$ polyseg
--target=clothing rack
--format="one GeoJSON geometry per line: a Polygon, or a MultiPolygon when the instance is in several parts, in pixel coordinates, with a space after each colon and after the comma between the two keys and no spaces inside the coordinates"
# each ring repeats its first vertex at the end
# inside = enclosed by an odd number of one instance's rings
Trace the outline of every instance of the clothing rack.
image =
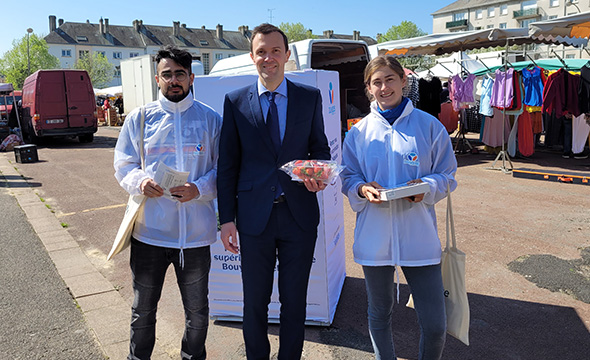
{"type": "Polygon", "coordinates": [[[480,57],[476,55],[475,59],[481,63],[488,71],[489,72],[491,73],[493,71],[479,58],[480,57]]]}
{"type": "Polygon", "coordinates": [[[532,57],[527,53],[526,54],[526,55],[530,60],[535,67],[537,67],[538,66],[532,57]]]}
{"type": "MultiPolygon", "coordinates": [[[[486,168],[492,170],[500,170],[506,174],[510,173],[514,167],[507,152],[505,148],[506,144],[505,134],[506,112],[506,97],[508,82],[505,78],[504,89],[504,103],[502,121],[502,150],[498,154],[493,163],[491,167],[486,168]],[[500,158],[502,158],[502,166],[498,168],[494,167],[500,158]],[[510,168],[505,167],[508,162],[510,164],[510,168]]],[[[508,60],[508,56],[509,42],[510,38],[506,38],[506,50],[504,53],[504,71],[507,75],[508,65],[513,68],[512,64],[510,64],[508,60]]]]}
{"type": "Polygon", "coordinates": [[[457,59],[453,59],[453,63],[459,63],[459,64],[464,72],[468,74],[470,74],[469,70],[466,69],[462,63],[462,61],[457,61],[457,59]]]}
{"type": "Polygon", "coordinates": [[[562,64],[567,71],[569,69],[567,65],[563,59],[553,50],[555,49],[551,49],[551,53],[555,55],[562,64]]]}
{"type": "Polygon", "coordinates": [[[445,69],[448,71],[449,71],[450,74],[453,74],[453,71],[452,71],[443,64],[442,62],[436,61],[435,63],[440,65],[445,69]]]}

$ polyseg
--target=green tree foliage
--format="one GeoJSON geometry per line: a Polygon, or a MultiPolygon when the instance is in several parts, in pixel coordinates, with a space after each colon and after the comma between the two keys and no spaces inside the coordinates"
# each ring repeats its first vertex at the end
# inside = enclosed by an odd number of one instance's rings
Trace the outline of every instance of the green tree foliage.
{"type": "Polygon", "coordinates": [[[410,38],[427,35],[428,34],[416,26],[417,25],[410,21],[402,21],[398,26],[393,26],[384,34],[378,39],[378,42],[383,42],[387,41],[405,39],[410,38]]]}
{"type": "Polygon", "coordinates": [[[74,69],[82,69],[87,71],[91,80],[93,87],[98,88],[103,88],[110,83],[114,75],[114,67],[102,53],[94,52],[91,56],[88,52],[78,59],[74,65],[74,69]]]}
{"type": "Polygon", "coordinates": [[[313,35],[310,29],[306,29],[306,27],[301,23],[290,23],[282,23],[278,26],[285,34],[289,40],[289,42],[294,42],[302,40],[309,39],[317,38],[317,36],[313,35]]]}
{"type": "Polygon", "coordinates": [[[60,64],[59,60],[54,56],[49,53],[48,46],[44,39],[32,33],[29,38],[29,58],[27,55],[27,35],[20,39],[13,40],[13,48],[5,53],[0,60],[0,71],[5,77],[7,82],[12,83],[15,88],[22,89],[23,83],[27,76],[40,69],[50,69],[59,68],[60,64]],[[30,59],[30,74],[28,70],[28,59],[30,59]]]}

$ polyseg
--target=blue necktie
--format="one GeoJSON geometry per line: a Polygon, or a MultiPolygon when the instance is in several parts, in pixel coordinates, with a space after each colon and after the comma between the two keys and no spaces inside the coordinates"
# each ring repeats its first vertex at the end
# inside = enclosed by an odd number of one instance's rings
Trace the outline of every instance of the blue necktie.
{"type": "MultiPolygon", "coordinates": [[[[275,101],[276,92],[266,92],[269,102],[269,109],[267,115],[266,122],[267,128],[269,132],[271,140],[274,146],[277,157],[281,147],[279,124],[278,110],[275,101]]],[[[278,183],[277,181],[275,194],[275,198],[278,198],[282,193],[282,188],[279,181],[278,183]]]]}
{"type": "Polygon", "coordinates": [[[276,92],[266,92],[269,102],[269,108],[267,116],[266,121],[267,128],[269,132],[271,140],[274,146],[275,150],[278,156],[281,145],[280,135],[279,124],[278,110],[275,101],[276,92]]]}

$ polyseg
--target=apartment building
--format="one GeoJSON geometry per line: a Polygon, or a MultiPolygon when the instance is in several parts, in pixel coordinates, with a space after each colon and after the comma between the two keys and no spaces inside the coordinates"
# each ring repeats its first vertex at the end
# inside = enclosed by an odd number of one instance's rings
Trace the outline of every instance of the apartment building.
{"type": "MultiPolygon", "coordinates": [[[[528,27],[531,22],[545,20],[590,11],[590,0],[458,0],[431,14],[433,18],[433,32],[438,33],[484,29],[489,28],[509,28],[528,27]]],[[[568,58],[589,57],[588,53],[584,51],[567,49],[560,47],[560,51],[568,58]]],[[[537,51],[542,52],[547,51],[548,46],[537,46],[537,51]]]]}
{"type": "Polygon", "coordinates": [[[230,31],[224,30],[222,25],[217,25],[216,29],[196,28],[190,28],[179,22],[173,22],[171,26],[160,26],[143,24],[143,20],[134,20],[131,26],[111,25],[108,19],[100,19],[98,23],[91,23],[87,19],[86,23],[65,22],[60,18],[56,25],[56,16],[52,15],[49,18],[49,33],[45,38],[49,48],[49,52],[60,60],[61,68],[72,68],[77,60],[83,55],[96,52],[103,54],[115,68],[115,75],[109,86],[121,85],[120,68],[121,60],[147,54],[155,54],[162,46],[174,45],[189,51],[195,59],[200,60],[203,64],[205,74],[207,74],[214,64],[221,59],[249,52],[249,39],[251,32],[247,26],[240,26],[237,31],[230,31]]]}

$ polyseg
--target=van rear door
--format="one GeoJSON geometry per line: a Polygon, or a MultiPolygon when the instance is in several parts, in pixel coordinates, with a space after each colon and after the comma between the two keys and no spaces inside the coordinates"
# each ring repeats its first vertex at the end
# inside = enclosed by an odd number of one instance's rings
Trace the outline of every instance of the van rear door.
{"type": "Polygon", "coordinates": [[[63,75],[62,71],[43,71],[39,73],[36,83],[35,98],[35,113],[40,115],[37,124],[43,129],[58,129],[67,127],[67,108],[63,75]]]}
{"type": "Polygon", "coordinates": [[[64,74],[66,89],[67,104],[69,119],[69,127],[88,127],[93,125],[93,115],[95,110],[94,93],[91,84],[91,82],[86,72],[82,71],[65,71],[64,74]]]}

